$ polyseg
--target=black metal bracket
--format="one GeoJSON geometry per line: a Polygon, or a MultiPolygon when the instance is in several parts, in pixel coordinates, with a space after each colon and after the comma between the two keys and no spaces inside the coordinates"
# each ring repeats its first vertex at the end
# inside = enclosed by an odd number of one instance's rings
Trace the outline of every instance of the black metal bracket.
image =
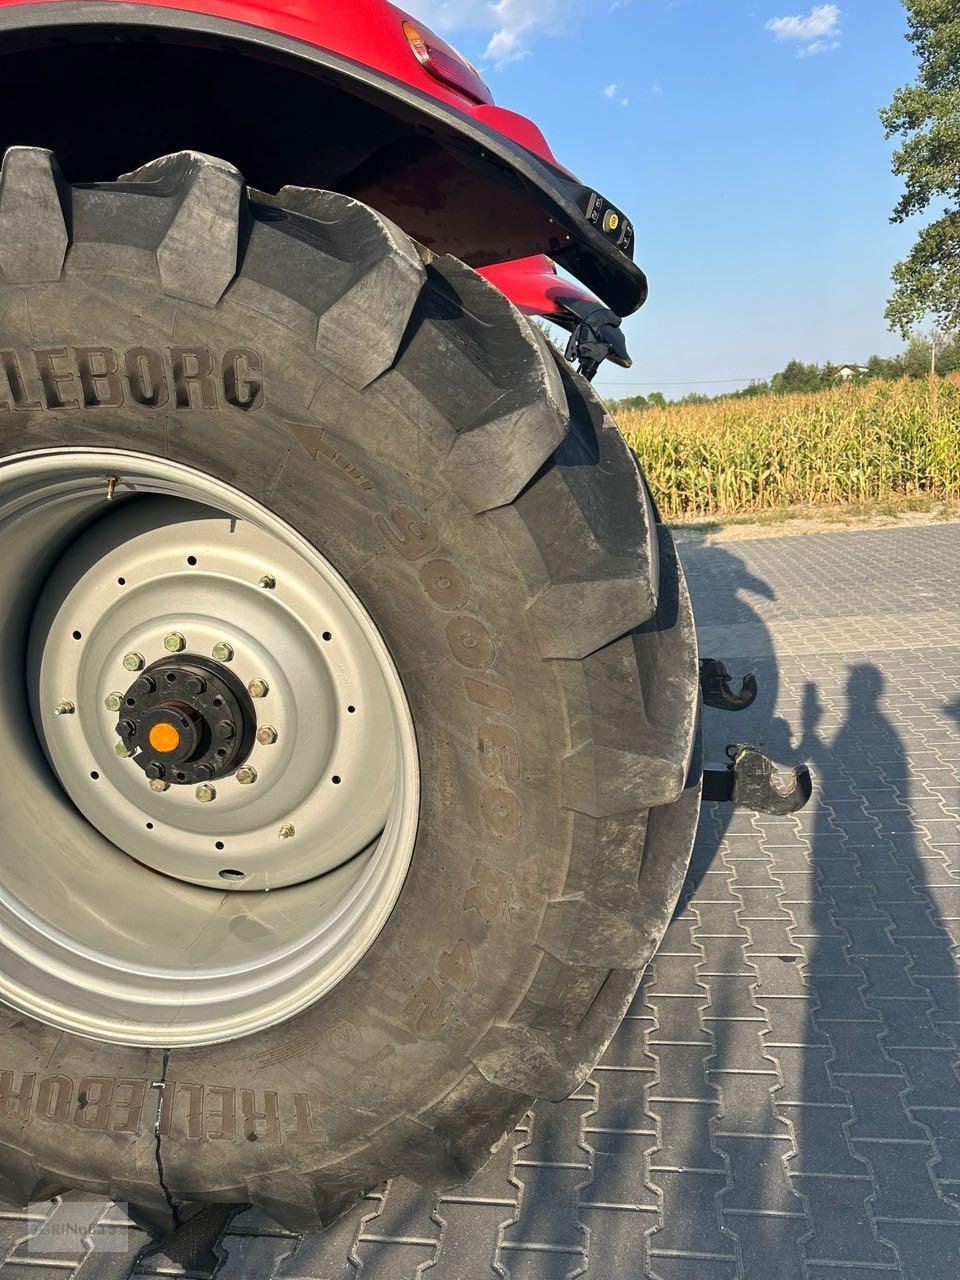
{"type": "Polygon", "coordinates": [[[712,658],[705,658],[700,661],[700,683],[704,704],[712,708],[729,711],[739,711],[748,707],[755,701],[758,689],[756,677],[750,673],[742,679],[740,692],[734,692],[730,685],[732,678],[731,672],[722,661],[712,658]]]}
{"type": "Polygon", "coordinates": [[[633,365],[627,351],[626,340],[621,328],[621,317],[607,307],[576,298],[558,298],[557,300],[571,315],[572,332],[564,354],[567,361],[579,363],[579,372],[591,382],[604,360],[608,359],[623,368],[629,368],[633,365]]]}
{"type": "Polygon", "coordinates": [[[732,744],[725,749],[731,763],[724,770],[703,770],[703,800],[727,802],[753,811],[784,815],[798,811],[806,805],[812,794],[812,781],[809,768],[804,765],[793,769],[793,782],[783,790],[773,782],[774,765],[768,757],[757,748],[740,744],[732,744]]]}

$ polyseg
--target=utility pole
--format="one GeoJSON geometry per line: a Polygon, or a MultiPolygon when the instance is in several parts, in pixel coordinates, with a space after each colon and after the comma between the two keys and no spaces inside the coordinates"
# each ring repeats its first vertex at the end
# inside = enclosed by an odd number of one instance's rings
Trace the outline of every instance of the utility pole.
{"type": "Polygon", "coordinates": [[[930,403],[931,421],[936,422],[938,418],[938,392],[936,368],[937,344],[937,335],[934,330],[931,339],[931,359],[930,382],[930,403]]]}

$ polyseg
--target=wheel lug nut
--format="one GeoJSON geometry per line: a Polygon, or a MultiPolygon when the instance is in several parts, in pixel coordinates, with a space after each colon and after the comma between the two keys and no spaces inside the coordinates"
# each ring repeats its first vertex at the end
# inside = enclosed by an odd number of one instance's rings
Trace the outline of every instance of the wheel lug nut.
{"type": "Polygon", "coordinates": [[[295,836],[295,828],[293,824],[288,822],[281,825],[278,832],[279,838],[283,840],[291,838],[295,836]]]}
{"type": "Polygon", "coordinates": [[[161,794],[170,789],[170,784],[161,778],[152,778],[149,783],[150,790],[155,793],[161,794]]]}
{"type": "Polygon", "coordinates": [[[73,715],[76,709],[73,701],[65,700],[59,703],[55,709],[55,716],[64,716],[73,715]]]}
{"type": "Polygon", "coordinates": [[[135,750],[128,748],[122,741],[115,744],[115,754],[122,759],[129,758],[135,754],[135,750]]]}
{"type": "Polygon", "coordinates": [[[248,692],[252,698],[262,698],[267,696],[269,692],[269,687],[266,681],[262,679],[253,679],[248,685],[248,692]]]}
{"type": "Polygon", "coordinates": [[[223,740],[230,740],[234,738],[236,734],[236,727],[232,721],[226,720],[218,722],[216,729],[217,737],[223,740]]]}
{"type": "Polygon", "coordinates": [[[186,641],[182,634],[178,633],[168,633],[165,637],[163,643],[166,650],[172,653],[178,653],[183,651],[186,647],[186,641]]]}
{"type": "Polygon", "coordinates": [[[123,695],[119,692],[112,692],[104,699],[104,705],[107,710],[113,712],[118,712],[122,705],[123,695]]]}
{"type": "Polygon", "coordinates": [[[146,775],[149,779],[156,780],[162,779],[165,775],[165,768],[161,763],[154,761],[149,764],[145,770],[146,775]]]}
{"type": "Polygon", "coordinates": [[[237,782],[241,785],[250,785],[256,782],[258,777],[257,770],[249,766],[244,766],[237,770],[236,777],[237,782]]]}
{"type": "Polygon", "coordinates": [[[258,729],[256,736],[258,742],[262,745],[271,745],[277,742],[278,736],[277,730],[270,726],[265,726],[258,729]]]}
{"type": "Polygon", "coordinates": [[[266,574],[260,577],[258,584],[261,588],[269,590],[275,589],[277,584],[276,579],[273,575],[266,574]]]}
{"type": "Polygon", "coordinates": [[[142,655],[136,652],[130,652],[125,654],[122,660],[122,664],[126,670],[133,672],[142,670],[145,664],[145,661],[142,655]]]}
{"type": "Polygon", "coordinates": [[[225,663],[233,660],[235,651],[229,643],[225,642],[219,642],[212,648],[212,656],[216,661],[225,663]]]}
{"type": "Polygon", "coordinates": [[[216,799],[216,789],[208,783],[204,783],[197,787],[195,794],[197,800],[203,803],[209,803],[216,799]]]}

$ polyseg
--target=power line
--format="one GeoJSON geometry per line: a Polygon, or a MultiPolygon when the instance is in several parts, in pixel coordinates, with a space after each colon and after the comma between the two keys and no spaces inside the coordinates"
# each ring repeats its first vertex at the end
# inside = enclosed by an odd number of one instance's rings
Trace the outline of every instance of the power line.
{"type": "Polygon", "coordinates": [[[629,387],[634,386],[674,386],[731,384],[741,382],[767,381],[769,378],[758,376],[705,380],[687,380],[663,382],[656,380],[651,380],[642,382],[634,381],[611,381],[604,379],[605,385],[629,387]]]}

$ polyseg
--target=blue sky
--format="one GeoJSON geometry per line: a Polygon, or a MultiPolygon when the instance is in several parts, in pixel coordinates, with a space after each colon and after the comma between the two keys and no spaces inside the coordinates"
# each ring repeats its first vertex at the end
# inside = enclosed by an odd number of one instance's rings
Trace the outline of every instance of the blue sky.
{"type": "Polygon", "coordinates": [[[901,0],[858,0],[812,5],[794,0],[409,0],[404,6],[431,22],[482,69],[499,103],[537,119],[561,162],[626,208],[637,226],[637,257],[652,281],[650,301],[626,326],[635,368],[601,373],[598,384],[606,396],[620,396],[662,388],[670,397],[695,389],[711,394],[775,371],[795,356],[807,361],[845,361],[898,350],[902,344],[887,329],[883,314],[891,267],[911,244],[916,228],[891,226],[888,219],[899,193],[877,112],[898,85],[915,78],[901,0]]]}

